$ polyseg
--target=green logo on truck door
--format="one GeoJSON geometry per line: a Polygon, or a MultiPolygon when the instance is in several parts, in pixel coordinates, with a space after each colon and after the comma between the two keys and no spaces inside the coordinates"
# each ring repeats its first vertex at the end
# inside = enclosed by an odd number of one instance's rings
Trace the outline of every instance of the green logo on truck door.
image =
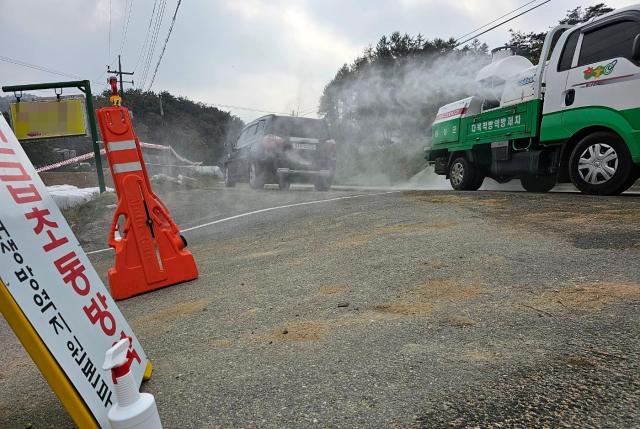
{"type": "Polygon", "coordinates": [[[603,75],[608,75],[612,73],[617,63],[617,60],[613,60],[613,61],[605,65],[599,65],[596,67],[589,67],[583,71],[585,80],[590,80],[588,79],[594,78],[598,79],[603,75]]]}

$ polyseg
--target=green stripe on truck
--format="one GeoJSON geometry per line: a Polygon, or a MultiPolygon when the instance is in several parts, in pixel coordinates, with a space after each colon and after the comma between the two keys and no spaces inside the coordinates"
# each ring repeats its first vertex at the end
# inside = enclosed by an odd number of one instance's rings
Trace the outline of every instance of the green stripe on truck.
{"type": "Polygon", "coordinates": [[[634,162],[640,163],[640,108],[618,111],[607,107],[599,106],[589,106],[543,115],[540,135],[540,139],[542,143],[563,140],[567,140],[580,131],[586,128],[597,126],[608,128],[614,131],[622,137],[628,146],[634,162]]]}

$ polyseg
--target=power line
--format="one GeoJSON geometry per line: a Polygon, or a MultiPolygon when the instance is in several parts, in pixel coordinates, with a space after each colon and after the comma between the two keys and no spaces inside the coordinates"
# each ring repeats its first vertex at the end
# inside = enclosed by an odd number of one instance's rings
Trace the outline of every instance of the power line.
{"type": "Polygon", "coordinates": [[[166,0],[161,0],[155,22],[154,27],[148,48],[147,57],[145,64],[141,85],[142,88],[146,83],[156,45],[158,36],[162,25],[166,4],[166,0]]]}
{"type": "Polygon", "coordinates": [[[160,64],[162,59],[174,25],[176,19],[177,13],[181,3],[181,0],[178,1],[167,36],[156,66],[154,73],[152,77],[151,82],[148,88],[150,91],[153,84],[160,64]]]}
{"type": "Polygon", "coordinates": [[[277,112],[266,110],[254,108],[223,104],[207,103],[203,103],[206,105],[214,107],[220,107],[240,110],[251,111],[261,113],[276,114],[285,115],[289,115],[289,113],[287,112],[277,112]]]}
{"type": "Polygon", "coordinates": [[[161,5],[161,9],[160,11],[161,15],[153,38],[153,42],[151,54],[149,58],[149,63],[147,66],[147,73],[145,76],[145,85],[147,80],[148,75],[151,70],[152,63],[153,61],[153,57],[155,53],[155,48],[158,41],[160,31],[161,31],[164,20],[165,8],[166,8],[167,0],[163,0],[161,5]]]}
{"type": "Polygon", "coordinates": [[[456,38],[455,42],[486,27],[511,14],[539,0],[532,0],[511,11],[487,23],[482,26],[475,29],[467,33],[456,38]]]}
{"type": "Polygon", "coordinates": [[[108,57],[111,57],[111,29],[112,19],[111,21],[112,15],[111,13],[112,9],[112,0],[110,0],[109,3],[109,22],[108,41],[108,57]]]}
{"type": "Polygon", "coordinates": [[[75,75],[42,66],[37,65],[25,62],[15,59],[8,57],[0,56],[0,60],[3,61],[14,64],[34,69],[57,75],[68,77],[76,79],[83,79],[79,76],[75,75]]]}
{"type": "Polygon", "coordinates": [[[505,24],[531,11],[538,8],[551,1],[552,0],[547,0],[531,8],[500,23],[493,26],[486,30],[471,37],[455,45],[454,48],[462,45],[482,35],[487,33],[492,30],[505,24]]]}
{"type": "Polygon", "coordinates": [[[141,77],[139,80],[139,87],[142,88],[147,71],[149,57],[155,31],[160,14],[161,5],[163,0],[154,0],[154,9],[152,12],[149,29],[150,29],[149,34],[148,42],[145,49],[142,53],[141,73],[141,77]]]}
{"type": "MultiPolygon", "coordinates": [[[[128,5],[129,5],[127,17],[126,21],[123,21],[123,37],[121,41],[119,52],[119,54],[122,54],[122,51],[127,37],[128,29],[131,17],[132,9],[134,0],[129,0],[128,5]]],[[[126,4],[128,3],[125,3],[125,12],[126,10],[126,4]]]]}
{"type": "MultiPolygon", "coordinates": [[[[272,111],[255,108],[239,106],[223,104],[207,103],[203,103],[204,105],[210,107],[225,108],[248,111],[260,113],[291,116],[291,112],[282,112],[272,111]]],[[[297,115],[297,116],[302,117],[308,117],[309,112],[306,113],[297,115]]]]}
{"type": "Polygon", "coordinates": [[[313,113],[313,114],[317,114],[317,108],[315,108],[308,110],[304,111],[301,113],[299,113],[300,116],[304,116],[303,117],[313,113]]]}
{"type": "MultiPolygon", "coordinates": [[[[106,70],[102,72],[92,81],[101,81],[103,77],[105,77],[107,74],[106,70]]],[[[116,61],[117,61],[117,56],[112,62],[111,64],[107,65],[107,70],[112,66],[113,66],[116,61]]]]}
{"type": "Polygon", "coordinates": [[[149,41],[147,45],[142,64],[142,68],[141,77],[138,83],[141,89],[144,85],[148,71],[150,59],[152,46],[154,42],[154,38],[160,17],[162,5],[164,0],[160,0],[156,8],[156,4],[157,0],[154,1],[155,16],[152,15],[153,21],[149,41]]]}
{"type": "Polygon", "coordinates": [[[151,31],[151,27],[155,13],[156,8],[157,0],[155,0],[153,6],[152,13],[150,18],[149,23],[145,37],[140,53],[138,59],[134,68],[134,72],[138,70],[137,69],[139,65],[146,47],[147,47],[147,42],[151,31]]]}
{"type": "MultiPolygon", "coordinates": [[[[29,63],[19,60],[4,56],[0,56],[0,60],[5,62],[33,69],[57,75],[71,78],[79,80],[85,80],[80,76],[53,69],[47,67],[29,63]]],[[[106,86],[106,83],[100,83],[93,81],[89,81],[92,83],[98,85],[102,85],[106,86]]]]}

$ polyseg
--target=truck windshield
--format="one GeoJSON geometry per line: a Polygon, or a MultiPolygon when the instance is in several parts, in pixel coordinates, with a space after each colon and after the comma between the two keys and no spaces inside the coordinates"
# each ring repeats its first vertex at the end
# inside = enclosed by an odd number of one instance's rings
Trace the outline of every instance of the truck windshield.
{"type": "Polygon", "coordinates": [[[291,137],[314,138],[324,140],[329,139],[328,130],[324,120],[307,118],[281,117],[277,117],[274,122],[273,129],[274,134],[285,137],[291,137]]]}

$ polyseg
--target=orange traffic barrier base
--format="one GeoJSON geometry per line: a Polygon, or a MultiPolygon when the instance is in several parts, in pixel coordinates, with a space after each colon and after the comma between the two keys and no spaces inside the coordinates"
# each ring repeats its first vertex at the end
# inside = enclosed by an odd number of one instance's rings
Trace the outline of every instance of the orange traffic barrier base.
{"type": "Polygon", "coordinates": [[[168,210],[151,188],[139,141],[133,130],[128,109],[117,106],[97,109],[97,116],[118,199],[118,203],[110,229],[108,243],[115,251],[115,265],[108,272],[109,285],[113,299],[120,300],[167,286],[198,278],[198,270],[192,254],[186,248],[186,241],[171,218],[168,210]]]}

